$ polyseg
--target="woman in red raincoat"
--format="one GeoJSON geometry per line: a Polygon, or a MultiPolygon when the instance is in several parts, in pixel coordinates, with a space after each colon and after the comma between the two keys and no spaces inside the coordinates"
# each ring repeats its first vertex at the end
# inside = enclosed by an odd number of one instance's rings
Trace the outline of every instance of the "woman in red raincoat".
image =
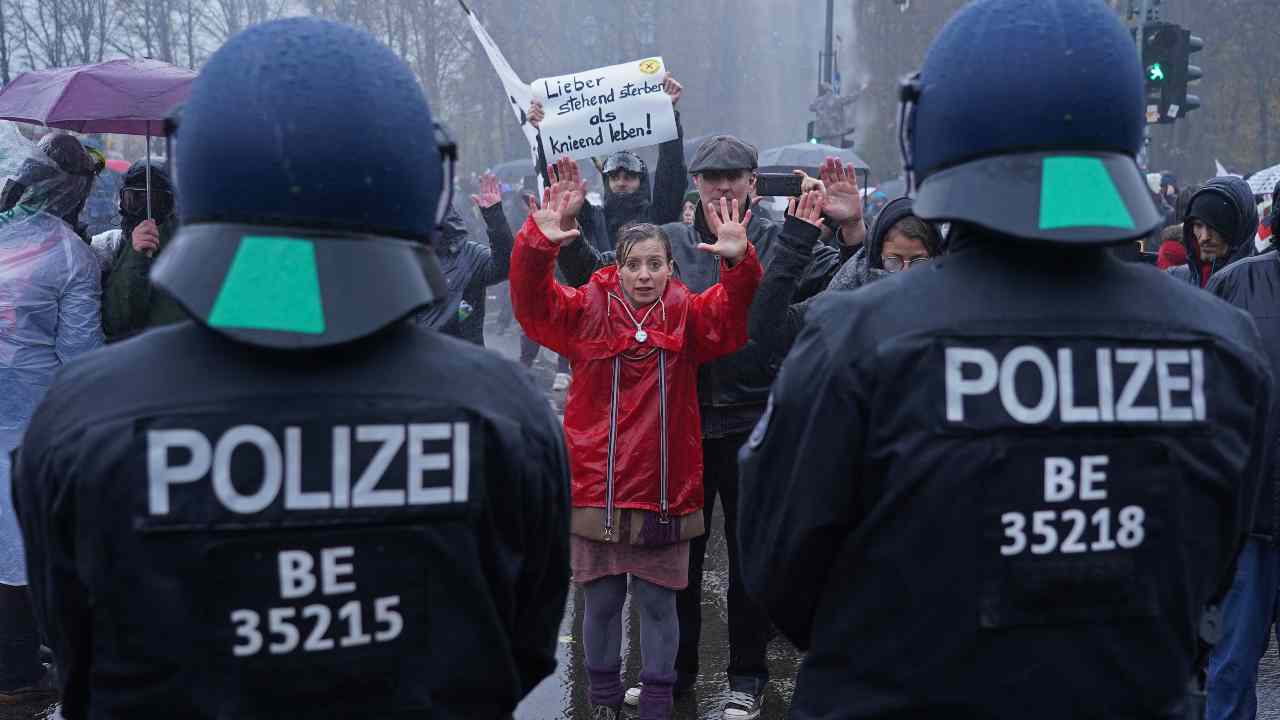
{"type": "Polygon", "coordinates": [[[534,211],[516,238],[510,277],[514,313],[528,337],[570,359],[574,371],[563,420],[572,470],[572,562],[574,578],[585,590],[583,637],[594,717],[615,718],[624,699],[620,675],[621,615],[629,574],[633,605],[640,609],[642,658],[640,718],[666,718],[670,714],[678,633],[675,593],[687,584],[690,539],[704,533],[700,422],[696,386],[698,365],[738,350],[747,342],[748,309],[763,272],[745,230],[750,213],[737,222],[737,202],[708,210],[707,216],[718,242],[700,248],[721,256],[720,283],[696,295],[674,277],[670,241],[660,227],[646,224],[623,227],[616,242],[617,264],[598,270],[586,285],[576,289],[559,285],[552,275],[560,245],[579,236],[572,226],[573,206],[580,204],[581,186],[568,180],[548,189],[544,209],[534,211]]]}

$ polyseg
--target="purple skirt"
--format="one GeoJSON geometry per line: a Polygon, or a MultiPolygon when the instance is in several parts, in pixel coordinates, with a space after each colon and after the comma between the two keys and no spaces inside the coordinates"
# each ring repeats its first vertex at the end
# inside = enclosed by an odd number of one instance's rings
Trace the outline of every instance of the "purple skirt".
{"type": "Polygon", "coordinates": [[[627,540],[629,533],[622,533],[623,540],[613,543],[599,542],[575,535],[571,536],[571,565],[574,583],[584,584],[607,576],[629,574],[659,586],[674,590],[681,590],[687,587],[690,555],[690,541],[683,541],[672,544],[655,546],[639,546],[630,544],[627,540]]]}

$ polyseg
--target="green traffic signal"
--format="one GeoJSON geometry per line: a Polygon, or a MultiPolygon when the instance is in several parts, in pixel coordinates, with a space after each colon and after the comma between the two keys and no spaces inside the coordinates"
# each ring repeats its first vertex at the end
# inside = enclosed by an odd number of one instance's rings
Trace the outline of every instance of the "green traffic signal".
{"type": "Polygon", "coordinates": [[[1157,62],[1151,65],[1148,69],[1148,77],[1151,82],[1160,82],[1165,80],[1165,74],[1161,64],[1157,62]]]}

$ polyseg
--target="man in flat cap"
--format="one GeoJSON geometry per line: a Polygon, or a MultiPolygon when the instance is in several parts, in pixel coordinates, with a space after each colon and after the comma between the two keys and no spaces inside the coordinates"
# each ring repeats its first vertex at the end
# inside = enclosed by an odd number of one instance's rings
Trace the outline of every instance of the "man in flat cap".
{"type": "MultiPolygon", "coordinates": [[[[709,517],[718,493],[721,499],[729,561],[728,617],[730,641],[729,692],[724,713],[725,720],[746,720],[759,716],[769,678],[765,651],[773,632],[769,620],[745,592],[740,577],[736,536],[738,484],[737,453],[764,410],[768,391],[782,361],[751,340],[741,351],[701,367],[699,379],[704,475],[704,511],[709,517]]],[[[689,168],[699,195],[693,224],[675,222],[661,226],[670,238],[678,277],[694,292],[702,292],[718,282],[719,262],[712,254],[696,250],[700,243],[715,243],[722,197],[743,216],[756,189],[757,148],[731,135],[721,135],[708,138],[698,149],[689,168]]],[[[822,290],[839,266],[841,253],[819,242],[820,227],[789,214],[782,224],[753,213],[747,226],[748,237],[765,267],[777,254],[793,251],[785,245],[813,247],[813,256],[796,290],[796,302],[822,290]]],[[[692,540],[688,587],[679,594],[680,645],[676,662],[675,692],[679,694],[692,686],[698,674],[703,560],[708,536],[692,540]]],[[[856,248],[865,235],[856,185],[850,182],[827,183],[826,226],[840,228],[844,242],[856,248]]],[[[613,261],[612,253],[600,253],[588,243],[577,241],[561,249],[558,260],[569,285],[583,285],[595,269],[613,261]]],[[[627,695],[629,702],[640,695],[634,687],[627,695]]]]}

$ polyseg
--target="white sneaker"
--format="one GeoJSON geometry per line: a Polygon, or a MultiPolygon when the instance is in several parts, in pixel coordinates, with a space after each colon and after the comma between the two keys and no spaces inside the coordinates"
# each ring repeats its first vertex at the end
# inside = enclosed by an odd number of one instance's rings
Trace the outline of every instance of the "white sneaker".
{"type": "Polygon", "coordinates": [[[624,695],[624,704],[630,707],[638,707],[640,700],[642,688],[642,684],[629,688],[624,695]]]}
{"type": "Polygon", "coordinates": [[[754,696],[750,693],[742,691],[730,691],[723,713],[724,720],[753,720],[761,714],[764,701],[763,691],[759,696],[754,696]]]}
{"type": "Polygon", "coordinates": [[[556,373],[552,386],[552,390],[558,392],[567,390],[570,384],[571,376],[566,373],[556,373]]]}

